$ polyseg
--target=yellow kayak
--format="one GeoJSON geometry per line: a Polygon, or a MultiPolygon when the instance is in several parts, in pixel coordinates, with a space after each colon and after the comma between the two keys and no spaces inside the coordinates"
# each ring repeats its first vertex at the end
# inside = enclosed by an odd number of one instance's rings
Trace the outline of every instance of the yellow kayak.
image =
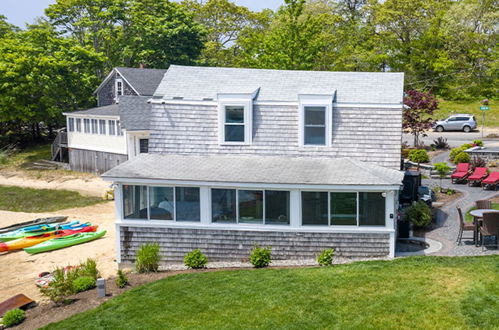
{"type": "Polygon", "coordinates": [[[56,237],[61,236],[59,232],[56,236],[56,232],[52,232],[34,236],[25,237],[7,242],[0,242],[0,252],[2,252],[23,249],[38,244],[56,237]]]}

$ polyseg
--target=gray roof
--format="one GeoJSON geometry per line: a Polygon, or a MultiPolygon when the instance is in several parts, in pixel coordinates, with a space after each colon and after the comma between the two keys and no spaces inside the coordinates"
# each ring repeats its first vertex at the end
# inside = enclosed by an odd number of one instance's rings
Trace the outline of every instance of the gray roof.
{"type": "Polygon", "coordinates": [[[165,69],[130,68],[124,67],[118,67],[114,69],[121,74],[123,78],[127,80],[138,93],[142,96],[152,96],[158,86],[162,80],[164,75],[168,71],[165,69]]]}
{"type": "Polygon", "coordinates": [[[113,104],[111,105],[110,105],[83,110],[64,113],[65,114],[76,114],[87,115],[108,116],[112,116],[114,117],[119,116],[119,108],[117,104],[113,104]]]}
{"type": "Polygon", "coordinates": [[[277,184],[335,185],[363,185],[367,186],[380,185],[400,185],[403,178],[403,172],[372,164],[345,158],[278,157],[274,156],[245,156],[217,155],[203,156],[168,154],[142,154],[138,157],[125,162],[115,167],[101,176],[110,178],[153,179],[213,182],[240,183],[277,184]]]}
{"type": "Polygon", "coordinates": [[[185,66],[171,65],[154,94],[155,98],[171,99],[175,97],[181,97],[185,100],[217,99],[217,94],[232,91],[253,91],[260,87],[256,100],[261,101],[297,101],[300,93],[336,93],[336,102],[343,103],[386,104],[402,104],[404,73],[343,72],[307,71],[230,68],[185,66]]]}
{"type": "Polygon", "coordinates": [[[149,130],[150,117],[151,113],[151,104],[147,102],[149,99],[149,97],[136,96],[120,96],[119,105],[121,120],[122,127],[129,131],[134,131],[149,130]]]}

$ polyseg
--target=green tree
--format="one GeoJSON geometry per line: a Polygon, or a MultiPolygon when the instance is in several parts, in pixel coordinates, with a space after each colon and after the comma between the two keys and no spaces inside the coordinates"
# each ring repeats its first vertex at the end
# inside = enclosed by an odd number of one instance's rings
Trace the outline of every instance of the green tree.
{"type": "Polygon", "coordinates": [[[434,168],[438,173],[440,180],[440,187],[442,190],[442,179],[446,177],[446,176],[449,172],[451,170],[449,166],[446,162],[439,162],[441,163],[436,163],[434,164],[434,168]]]}
{"type": "Polygon", "coordinates": [[[2,38],[13,33],[18,31],[19,30],[18,27],[7,22],[7,17],[3,15],[0,15],[0,38],[2,38]]]}

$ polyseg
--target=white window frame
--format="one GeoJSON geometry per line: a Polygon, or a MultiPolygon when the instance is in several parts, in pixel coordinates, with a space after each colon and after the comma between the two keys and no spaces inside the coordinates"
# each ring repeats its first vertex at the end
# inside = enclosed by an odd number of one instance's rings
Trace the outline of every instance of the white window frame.
{"type": "Polygon", "coordinates": [[[83,123],[81,118],[75,118],[75,132],[82,133],[82,127],[83,123]]]}
{"type": "Polygon", "coordinates": [[[96,135],[99,134],[98,119],[90,119],[91,133],[92,134],[96,135]],[[95,123],[95,127],[94,125],[95,123]]]}
{"type": "Polygon", "coordinates": [[[99,119],[98,122],[98,131],[100,135],[107,135],[107,121],[104,119],[99,119]],[[104,130],[102,130],[102,125],[101,127],[102,121],[104,124],[104,130]]]}
{"type": "Polygon", "coordinates": [[[332,115],[333,95],[300,94],[299,97],[299,146],[308,148],[319,147],[330,147],[332,143],[332,115]],[[309,144],[305,144],[305,107],[325,107],[325,145],[309,144]]]}
{"type": "Polygon", "coordinates": [[[91,134],[91,129],[90,118],[83,118],[83,133],[87,134],[91,134]]]}
{"type": "Polygon", "coordinates": [[[116,99],[124,94],[124,88],[123,81],[121,78],[117,78],[116,80],[115,78],[115,95],[116,99]]]}
{"type": "Polygon", "coordinates": [[[111,120],[107,120],[108,131],[108,135],[112,136],[116,136],[117,135],[116,126],[116,120],[114,119],[109,119],[111,120]],[[111,132],[111,127],[113,127],[114,132],[111,132]]]}
{"type": "Polygon", "coordinates": [[[218,94],[218,129],[219,145],[251,145],[252,141],[252,132],[253,110],[253,102],[254,94],[218,94]],[[238,106],[244,108],[244,141],[225,141],[226,109],[229,106],[238,106]]]}
{"type": "Polygon", "coordinates": [[[75,132],[76,130],[75,122],[75,118],[71,117],[68,117],[67,120],[68,120],[67,127],[68,132],[75,132]]]}

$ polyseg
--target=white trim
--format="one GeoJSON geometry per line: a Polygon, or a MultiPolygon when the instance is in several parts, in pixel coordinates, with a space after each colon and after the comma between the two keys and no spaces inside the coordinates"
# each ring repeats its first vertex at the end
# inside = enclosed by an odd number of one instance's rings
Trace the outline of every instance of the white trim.
{"type": "Polygon", "coordinates": [[[86,114],[68,113],[64,113],[62,114],[68,117],[83,118],[84,118],[108,120],[119,120],[121,116],[117,115],[98,115],[86,114]]]}
{"type": "Polygon", "coordinates": [[[115,247],[116,261],[118,264],[121,263],[121,244],[119,223],[121,219],[123,212],[123,207],[122,186],[120,185],[116,185],[114,190],[115,208],[115,216],[116,220],[115,225],[115,247]]]}
{"type": "Polygon", "coordinates": [[[119,98],[119,97],[124,95],[124,88],[123,79],[121,78],[116,78],[115,81],[115,98],[116,102],[119,98]],[[121,94],[118,94],[118,84],[121,84],[121,94]]]}
{"type": "MultiPolygon", "coordinates": [[[[132,84],[130,84],[128,80],[125,77],[118,69],[119,68],[114,68],[115,71],[116,69],[116,71],[120,76],[132,89],[137,95],[137,96],[141,96],[141,94],[134,88],[132,84]]],[[[123,91],[124,93],[124,89],[123,87],[123,91]]]]}
{"type": "MultiPolygon", "coordinates": [[[[68,147],[71,149],[77,149],[82,150],[95,151],[113,154],[125,155],[129,155],[125,152],[110,151],[109,148],[104,147],[92,146],[76,144],[73,144],[72,142],[71,146],[68,147]]],[[[88,135],[89,134],[81,133],[82,134],[88,135]]]]}
{"type": "Polygon", "coordinates": [[[219,94],[218,109],[218,140],[220,145],[251,145],[252,141],[252,123],[253,119],[252,94],[244,95],[246,94],[235,94],[231,95],[225,94],[219,94]],[[244,141],[241,142],[237,141],[225,141],[225,127],[227,124],[225,120],[226,118],[226,107],[230,106],[243,107],[244,120],[242,124],[244,127],[244,141]]]}
{"type": "Polygon", "coordinates": [[[332,111],[333,95],[320,95],[300,94],[299,97],[299,138],[298,145],[301,147],[330,147],[332,142],[332,111]],[[305,107],[325,107],[325,145],[305,144],[305,107]]]}
{"type": "Polygon", "coordinates": [[[112,75],[115,71],[114,67],[110,72],[97,88],[93,93],[93,94],[97,94],[100,90],[107,82],[111,77],[112,75]]]}

